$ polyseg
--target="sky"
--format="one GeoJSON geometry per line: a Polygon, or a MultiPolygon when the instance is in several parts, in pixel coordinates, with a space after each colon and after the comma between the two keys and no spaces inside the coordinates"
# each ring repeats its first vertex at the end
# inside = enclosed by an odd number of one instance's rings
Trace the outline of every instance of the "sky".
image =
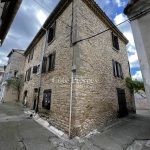
{"type": "MultiPolygon", "coordinates": [[[[17,49],[26,50],[26,49],[34,37],[45,21],[49,15],[53,10],[59,1],[60,0],[36,0],[38,3],[37,3],[33,0],[23,0],[23,1],[19,10],[7,35],[2,47],[0,47],[0,66],[6,65],[8,60],[7,56],[9,52],[13,49],[17,49]],[[39,3],[44,6],[48,11],[47,11],[38,4],[39,3]]],[[[142,80],[142,77],[139,64],[135,45],[129,21],[117,27],[123,32],[123,33],[129,41],[129,45],[128,43],[127,48],[128,58],[130,63],[132,78],[140,80],[142,80]]],[[[111,19],[114,24],[118,24],[122,22],[128,18],[123,13],[123,11],[129,1],[130,0],[95,0],[95,1],[99,6],[108,16],[111,19]]]]}

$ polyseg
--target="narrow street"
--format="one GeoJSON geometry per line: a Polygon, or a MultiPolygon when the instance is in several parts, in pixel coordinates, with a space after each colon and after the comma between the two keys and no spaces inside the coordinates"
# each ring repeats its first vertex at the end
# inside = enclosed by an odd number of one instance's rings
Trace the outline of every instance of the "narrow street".
{"type": "Polygon", "coordinates": [[[60,139],[55,135],[40,125],[32,119],[29,115],[23,113],[23,111],[28,109],[22,107],[21,103],[2,103],[0,106],[0,150],[150,150],[150,111],[141,110],[137,111],[137,115],[132,115],[122,119],[119,119],[112,123],[108,124],[104,127],[99,127],[96,132],[88,136],[81,138],[75,138],[71,140],[64,140],[60,139]]]}
{"type": "Polygon", "coordinates": [[[24,108],[22,107],[20,103],[2,103],[4,104],[0,104],[0,150],[55,150],[55,146],[50,142],[50,139],[55,138],[57,138],[54,134],[49,132],[44,128],[34,121],[30,117],[23,113],[24,108]]]}

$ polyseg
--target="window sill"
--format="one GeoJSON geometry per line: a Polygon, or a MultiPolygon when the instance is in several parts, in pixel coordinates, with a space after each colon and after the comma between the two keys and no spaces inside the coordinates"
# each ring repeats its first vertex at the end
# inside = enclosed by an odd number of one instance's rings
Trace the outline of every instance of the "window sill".
{"type": "Polygon", "coordinates": [[[120,77],[114,77],[117,79],[124,80],[124,77],[123,79],[120,77]]]}
{"type": "Polygon", "coordinates": [[[119,50],[118,50],[114,47],[111,48],[117,52],[119,52],[119,50]]]}
{"type": "Polygon", "coordinates": [[[50,42],[49,41],[48,46],[52,44],[56,38],[55,38],[50,42]]]}

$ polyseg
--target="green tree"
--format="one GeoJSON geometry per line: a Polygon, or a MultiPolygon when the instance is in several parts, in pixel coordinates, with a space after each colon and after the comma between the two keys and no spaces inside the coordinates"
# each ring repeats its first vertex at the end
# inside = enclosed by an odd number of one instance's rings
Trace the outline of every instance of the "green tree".
{"type": "Polygon", "coordinates": [[[21,88],[23,87],[24,83],[24,76],[21,74],[16,77],[12,77],[10,78],[5,82],[7,82],[6,86],[9,90],[9,88],[14,88],[12,89],[17,90],[18,100],[19,102],[21,88]]]}
{"type": "Polygon", "coordinates": [[[127,77],[126,79],[126,83],[129,88],[131,92],[132,93],[137,92],[135,93],[139,93],[139,90],[145,91],[144,85],[143,81],[134,80],[130,77],[127,77]]]}

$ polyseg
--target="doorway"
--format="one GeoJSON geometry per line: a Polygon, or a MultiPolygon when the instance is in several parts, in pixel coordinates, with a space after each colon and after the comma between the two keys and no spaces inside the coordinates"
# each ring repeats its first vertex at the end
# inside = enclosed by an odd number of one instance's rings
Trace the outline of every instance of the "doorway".
{"type": "Polygon", "coordinates": [[[128,115],[128,111],[126,102],[125,91],[124,89],[117,88],[118,100],[118,101],[119,106],[118,117],[122,118],[120,117],[126,117],[128,115]]]}

